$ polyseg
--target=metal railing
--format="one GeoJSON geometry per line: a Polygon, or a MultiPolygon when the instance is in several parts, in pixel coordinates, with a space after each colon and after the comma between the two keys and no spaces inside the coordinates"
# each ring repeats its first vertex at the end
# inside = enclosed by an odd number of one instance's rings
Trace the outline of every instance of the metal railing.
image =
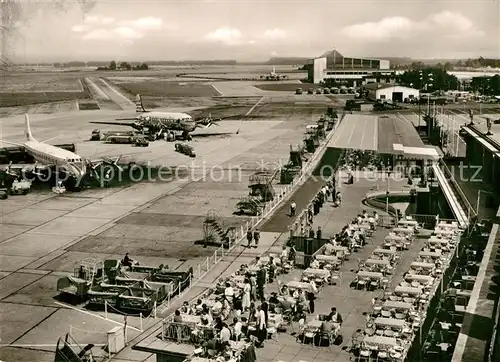
{"type": "Polygon", "coordinates": [[[438,167],[442,170],[444,174],[446,179],[451,187],[453,192],[456,194],[458,200],[463,208],[469,221],[472,217],[476,217],[477,215],[475,208],[473,208],[469,201],[467,197],[456,180],[454,175],[442,159],[438,162],[438,167]]]}

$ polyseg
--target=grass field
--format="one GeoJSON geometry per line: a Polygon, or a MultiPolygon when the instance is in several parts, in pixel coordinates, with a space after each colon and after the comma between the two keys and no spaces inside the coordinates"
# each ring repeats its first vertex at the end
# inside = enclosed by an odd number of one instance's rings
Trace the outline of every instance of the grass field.
{"type": "Polygon", "coordinates": [[[82,92],[83,90],[80,82],[80,78],[79,74],[66,73],[50,72],[39,73],[35,72],[29,72],[31,73],[3,74],[2,75],[3,86],[4,92],[15,93],[55,92],[63,93],[64,92],[82,92]]]}
{"type": "Polygon", "coordinates": [[[45,103],[54,102],[68,101],[80,99],[85,99],[89,96],[84,92],[48,92],[44,93],[40,92],[23,93],[19,93],[5,94],[0,93],[0,107],[11,107],[45,103]]]}
{"type": "Polygon", "coordinates": [[[119,87],[132,94],[140,94],[144,96],[155,97],[210,97],[217,96],[220,94],[210,85],[188,82],[185,83],[160,81],[154,81],[152,82],[137,82],[117,84],[119,87]]]}
{"type": "Polygon", "coordinates": [[[296,88],[301,88],[306,91],[309,89],[315,89],[319,88],[319,86],[314,84],[304,83],[277,83],[270,81],[267,83],[254,85],[254,87],[258,88],[262,90],[271,91],[285,91],[289,92],[291,91],[295,92],[296,88]]]}

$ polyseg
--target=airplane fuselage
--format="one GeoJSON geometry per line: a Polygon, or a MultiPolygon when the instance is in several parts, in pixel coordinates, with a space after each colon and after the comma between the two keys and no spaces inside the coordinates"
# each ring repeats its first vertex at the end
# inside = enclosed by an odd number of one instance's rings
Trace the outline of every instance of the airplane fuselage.
{"type": "Polygon", "coordinates": [[[82,178],[86,173],[86,168],[84,160],[82,160],[80,156],[75,153],[69,151],[49,144],[42,143],[37,141],[28,140],[24,144],[25,151],[34,158],[37,163],[49,166],[55,166],[59,168],[63,171],[78,179],[82,178]]]}
{"type": "Polygon", "coordinates": [[[143,127],[156,128],[162,128],[174,131],[182,131],[191,132],[195,130],[197,126],[196,122],[193,120],[191,116],[185,113],[163,112],[146,112],[137,117],[138,121],[137,123],[143,127]]]}

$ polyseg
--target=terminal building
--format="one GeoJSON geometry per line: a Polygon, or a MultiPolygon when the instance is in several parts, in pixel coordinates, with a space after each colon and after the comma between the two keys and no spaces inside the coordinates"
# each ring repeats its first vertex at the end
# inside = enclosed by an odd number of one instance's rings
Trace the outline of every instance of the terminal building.
{"type": "Polygon", "coordinates": [[[319,58],[310,59],[308,63],[308,77],[309,81],[315,84],[319,84],[326,79],[332,79],[341,82],[345,82],[361,84],[365,78],[374,76],[376,74],[383,76],[391,75],[390,64],[388,60],[364,58],[346,57],[341,54],[336,50],[332,50],[322,54],[319,58]]]}

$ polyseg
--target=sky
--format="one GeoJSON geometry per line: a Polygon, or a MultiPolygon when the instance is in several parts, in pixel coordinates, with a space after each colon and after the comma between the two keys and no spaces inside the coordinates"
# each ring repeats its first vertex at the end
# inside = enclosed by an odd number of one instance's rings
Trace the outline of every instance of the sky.
{"type": "Polygon", "coordinates": [[[18,62],[116,59],[125,61],[219,59],[234,59],[242,61],[262,61],[274,56],[314,57],[334,48],[346,56],[436,58],[500,57],[500,0],[251,0],[32,0],[28,2],[21,0],[2,0],[2,58],[18,62]]]}

